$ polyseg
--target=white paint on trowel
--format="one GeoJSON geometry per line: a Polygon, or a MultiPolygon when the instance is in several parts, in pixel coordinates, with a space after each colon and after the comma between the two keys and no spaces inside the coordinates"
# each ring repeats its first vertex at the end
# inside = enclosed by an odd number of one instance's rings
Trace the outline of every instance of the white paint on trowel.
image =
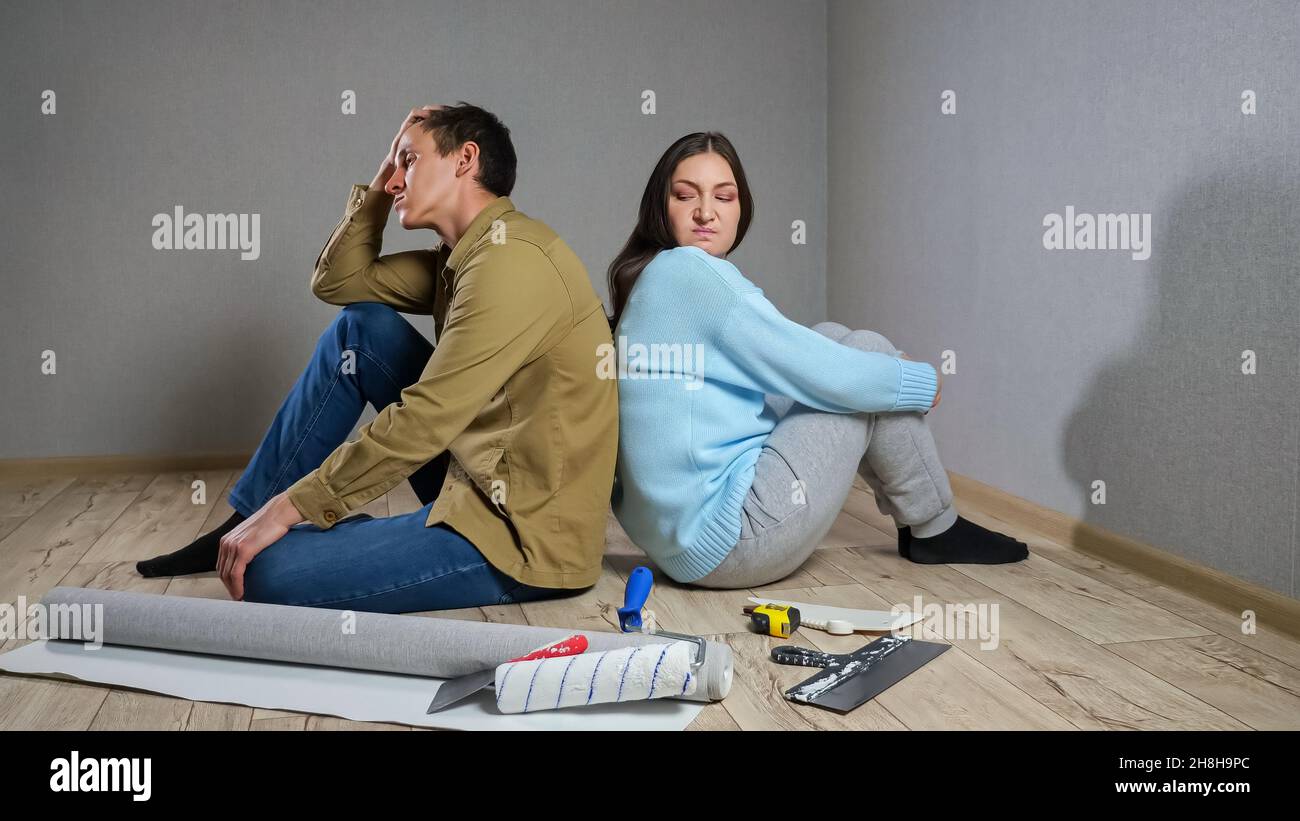
{"type": "Polygon", "coordinates": [[[902,646],[907,640],[890,637],[883,637],[878,640],[881,644],[868,650],[864,647],[851,661],[819,678],[815,676],[789,691],[789,698],[802,702],[812,702],[819,696],[846,680],[866,670],[890,653],[902,646]]]}

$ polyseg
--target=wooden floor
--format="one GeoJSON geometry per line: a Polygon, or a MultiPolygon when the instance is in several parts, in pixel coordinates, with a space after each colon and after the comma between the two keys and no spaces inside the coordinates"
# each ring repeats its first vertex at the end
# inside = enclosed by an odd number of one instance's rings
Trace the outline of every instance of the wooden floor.
{"type": "MultiPolygon", "coordinates": [[[[840,517],[814,557],[796,574],[760,591],[714,591],[677,586],[658,573],[650,605],[663,629],[726,640],[736,653],[735,684],[728,698],[705,708],[691,729],[1300,729],[1300,642],[1262,627],[1256,635],[1241,635],[1239,614],[1208,604],[1154,579],[1104,564],[1065,546],[993,518],[959,497],[958,509],[968,519],[1028,541],[1032,555],[1025,562],[1002,566],[921,566],[898,558],[892,522],[878,512],[868,489],[855,487],[840,517]],[[972,629],[965,638],[924,630],[915,637],[950,643],[954,648],[848,716],[786,702],[780,693],[813,671],[772,664],[767,654],[778,640],[749,633],[740,608],[754,595],[884,611],[919,594],[925,604],[998,605],[999,642],[986,650],[972,629]]],[[[35,601],[53,586],[68,585],[186,596],[227,597],[215,573],[171,579],[144,579],[135,572],[133,562],[175,549],[224,521],[231,512],[224,498],[238,471],[0,480],[0,601],[35,601]],[[208,491],[206,504],[192,504],[192,482],[202,479],[208,491]]],[[[0,674],[0,729],[344,729],[410,730],[403,726],[191,701],[104,686],[0,674]]],[[[556,601],[440,612],[437,616],[595,630],[615,630],[627,573],[645,559],[610,518],[604,577],[587,594],[556,601]]],[[[792,640],[839,653],[862,646],[871,636],[836,637],[805,628],[792,640]]],[[[375,517],[409,512],[422,507],[405,484],[365,509],[375,517]]],[[[0,650],[20,645],[11,639],[0,650]]]]}

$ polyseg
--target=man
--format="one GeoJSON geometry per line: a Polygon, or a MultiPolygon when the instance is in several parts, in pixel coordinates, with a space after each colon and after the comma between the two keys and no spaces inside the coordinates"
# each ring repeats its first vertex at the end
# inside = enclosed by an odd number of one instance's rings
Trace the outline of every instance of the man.
{"type": "Polygon", "coordinates": [[[515,155],[508,130],[494,115],[464,102],[411,110],[370,186],[354,185],[344,217],[321,252],[312,281],[313,294],[331,304],[346,306],[321,338],[315,352],[229,498],[235,513],[224,525],[177,552],[138,564],[143,575],[173,575],[217,568],[233,599],[384,612],[435,610],[540,599],[594,584],[599,575],[617,448],[617,381],[597,376],[596,353],[612,340],[604,310],[578,257],[548,226],[517,211],[508,197],[515,181],[515,155]],[[378,255],[390,207],[406,229],[431,228],[443,239],[435,249],[378,255]],[[407,478],[425,506],[416,513],[382,518],[348,514],[384,494],[407,478]],[[397,311],[434,316],[436,343],[432,348],[397,311]],[[345,442],[367,400],[380,411],[353,442],[345,442]]]}

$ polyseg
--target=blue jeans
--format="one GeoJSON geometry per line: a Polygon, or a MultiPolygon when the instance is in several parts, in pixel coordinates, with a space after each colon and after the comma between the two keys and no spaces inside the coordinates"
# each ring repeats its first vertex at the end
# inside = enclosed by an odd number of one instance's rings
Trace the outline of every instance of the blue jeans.
{"type": "MultiPolygon", "coordinates": [[[[540,588],[521,583],[492,566],[469,540],[444,523],[425,526],[430,509],[442,486],[451,456],[446,450],[407,478],[424,507],[420,511],[378,519],[364,512],[345,517],[326,531],[308,522],[293,525],[284,536],[257,555],[244,571],[245,601],[391,613],[449,609],[530,601],[572,593],[566,589],[540,588]]],[[[379,410],[399,399],[401,390],[419,379],[434,347],[392,307],[369,301],[345,306],[320,338],[312,358],[283,403],[247,468],[228,496],[233,509],[248,518],[273,497],[316,468],[351,433],[367,401],[379,410]],[[355,366],[344,372],[343,351],[354,351],[355,366]]]]}

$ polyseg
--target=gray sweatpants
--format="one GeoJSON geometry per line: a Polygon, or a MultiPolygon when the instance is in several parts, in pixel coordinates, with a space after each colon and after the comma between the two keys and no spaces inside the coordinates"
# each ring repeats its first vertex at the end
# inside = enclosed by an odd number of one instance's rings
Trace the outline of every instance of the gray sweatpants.
{"type": "MultiPolygon", "coordinates": [[[[768,395],[767,402],[781,417],[763,446],[741,514],[741,532],[736,545],[717,568],[693,584],[707,587],[735,589],[766,585],[790,575],[806,561],[829,530],[846,501],[855,473],[860,474],[873,490],[881,514],[892,516],[898,528],[909,524],[914,536],[927,537],[947,530],[957,518],[952,491],[923,414],[915,411],[840,414],[813,409],[785,397],[768,395]]],[[[858,350],[883,352],[895,357],[900,353],[884,336],[868,330],[851,330],[838,323],[824,322],[812,327],[819,333],[858,350]]]]}

